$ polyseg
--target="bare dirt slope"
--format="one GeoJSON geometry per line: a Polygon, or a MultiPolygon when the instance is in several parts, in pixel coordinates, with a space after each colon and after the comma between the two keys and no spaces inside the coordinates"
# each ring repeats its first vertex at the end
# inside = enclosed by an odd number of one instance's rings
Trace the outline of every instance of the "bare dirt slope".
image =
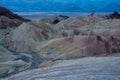
{"type": "Polygon", "coordinates": [[[48,68],[32,70],[23,72],[16,75],[14,75],[4,80],[120,80],[120,58],[118,57],[103,57],[95,58],[97,57],[89,58],[90,57],[81,59],[73,60],[67,60],[60,62],[57,64],[53,66],[48,68]]]}

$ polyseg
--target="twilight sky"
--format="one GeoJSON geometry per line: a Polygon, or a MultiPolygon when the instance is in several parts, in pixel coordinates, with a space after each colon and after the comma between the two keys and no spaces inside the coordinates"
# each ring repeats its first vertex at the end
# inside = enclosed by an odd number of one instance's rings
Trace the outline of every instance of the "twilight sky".
{"type": "Polygon", "coordinates": [[[120,11],[119,6],[120,8],[120,1],[118,0],[0,0],[0,6],[3,6],[10,9],[11,10],[15,12],[47,12],[51,11],[58,12],[107,12],[120,11]]]}

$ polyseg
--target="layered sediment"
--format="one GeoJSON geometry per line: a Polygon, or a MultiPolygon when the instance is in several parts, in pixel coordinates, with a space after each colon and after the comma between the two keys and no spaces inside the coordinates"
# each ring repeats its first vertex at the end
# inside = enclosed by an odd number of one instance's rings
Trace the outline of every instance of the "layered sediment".
{"type": "Polygon", "coordinates": [[[69,79],[74,80],[79,78],[85,80],[91,78],[89,79],[97,80],[95,79],[102,80],[100,79],[107,80],[114,79],[118,80],[120,79],[119,74],[120,71],[119,66],[120,47],[120,21],[119,17],[120,17],[119,13],[116,12],[112,14],[108,15],[101,15],[93,14],[83,17],[77,17],[73,18],[66,16],[60,15],[55,17],[44,19],[42,19],[38,21],[32,21],[28,22],[29,20],[24,19],[14,14],[8,10],[4,8],[0,8],[1,9],[0,14],[0,49],[0,78],[2,79],[4,78],[8,80],[43,80],[54,80],[58,79],[57,76],[61,80],[65,80],[69,79]],[[94,77],[92,75],[96,74],[94,77]]]}

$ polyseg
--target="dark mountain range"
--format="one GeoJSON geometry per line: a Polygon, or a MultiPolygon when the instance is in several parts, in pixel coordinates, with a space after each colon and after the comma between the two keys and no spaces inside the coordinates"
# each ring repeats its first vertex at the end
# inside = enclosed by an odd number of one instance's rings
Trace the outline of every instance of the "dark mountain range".
{"type": "Polygon", "coordinates": [[[15,14],[9,10],[3,7],[0,7],[0,29],[5,29],[9,27],[17,27],[24,22],[26,22],[30,21],[30,20],[22,18],[22,17],[16,14],[15,14]]]}
{"type": "Polygon", "coordinates": [[[18,15],[13,13],[9,10],[3,7],[0,7],[0,16],[5,16],[11,19],[17,19],[23,21],[30,21],[26,19],[25,19],[18,15]]]}

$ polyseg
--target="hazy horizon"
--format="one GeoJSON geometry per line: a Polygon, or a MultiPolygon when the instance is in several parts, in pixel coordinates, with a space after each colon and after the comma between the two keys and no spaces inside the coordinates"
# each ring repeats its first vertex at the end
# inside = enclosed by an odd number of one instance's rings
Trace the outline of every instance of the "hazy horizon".
{"type": "MultiPolygon", "coordinates": [[[[27,19],[33,20],[37,20],[45,18],[53,17],[59,15],[63,15],[71,17],[75,17],[86,16],[91,14],[94,12],[86,12],[88,13],[84,12],[16,12],[16,14],[18,14],[27,19]]],[[[114,13],[112,12],[95,12],[95,14],[102,15],[106,15],[114,13]]]]}

